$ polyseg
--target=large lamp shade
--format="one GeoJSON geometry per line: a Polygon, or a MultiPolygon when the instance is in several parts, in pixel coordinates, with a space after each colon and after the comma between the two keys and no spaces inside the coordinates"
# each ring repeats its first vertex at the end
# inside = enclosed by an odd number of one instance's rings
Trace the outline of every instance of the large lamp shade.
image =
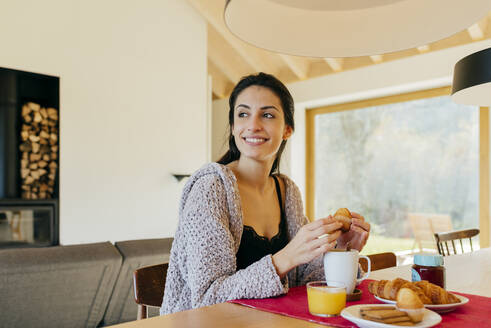
{"type": "Polygon", "coordinates": [[[457,103],[464,104],[482,106],[487,106],[491,105],[491,48],[487,48],[467,56],[458,61],[455,65],[452,89],[452,100],[457,103]]]}
{"type": "Polygon", "coordinates": [[[442,39],[467,28],[489,13],[491,9],[491,0],[311,0],[227,0],[224,15],[225,22],[231,32],[244,41],[261,48],[285,54],[314,57],[345,57],[364,56],[392,52],[424,45],[442,39]]]}

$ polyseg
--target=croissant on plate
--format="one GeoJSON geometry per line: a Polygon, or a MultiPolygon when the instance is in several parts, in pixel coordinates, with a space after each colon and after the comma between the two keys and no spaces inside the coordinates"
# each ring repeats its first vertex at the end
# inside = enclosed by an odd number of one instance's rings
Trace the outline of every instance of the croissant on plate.
{"type": "Polygon", "coordinates": [[[413,290],[424,304],[432,304],[431,299],[427,297],[422,289],[414,285],[410,282],[406,280],[400,278],[396,278],[396,279],[389,281],[390,280],[371,281],[368,286],[369,292],[379,297],[395,301],[399,290],[404,287],[413,290]]]}
{"type": "Polygon", "coordinates": [[[374,281],[370,282],[368,288],[371,293],[382,298],[392,300],[396,300],[397,294],[401,288],[408,288],[414,291],[424,304],[447,304],[460,302],[460,300],[454,295],[448,292],[442,288],[427,281],[412,282],[399,278],[390,281],[386,280],[374,281]]]}
{"type": "Polygon", "coordinates": [[[416,323],[422,321],[424,314],[424,305],[418,296],[411,289],[407,288],[401,288],[397,295],[397,308],[402,311],[406,312],[410,318],[412,322],[416,323]]]}
{"type": "Polygon", "coordinates": [[[428,282],[428,281],[423,280],[412,283],[421,289],[422,289],[426,296],[429,297],[433,304],[444,304],[459,303],[460,301],[456,296],[448,292],[439,286],[428,282]]]}

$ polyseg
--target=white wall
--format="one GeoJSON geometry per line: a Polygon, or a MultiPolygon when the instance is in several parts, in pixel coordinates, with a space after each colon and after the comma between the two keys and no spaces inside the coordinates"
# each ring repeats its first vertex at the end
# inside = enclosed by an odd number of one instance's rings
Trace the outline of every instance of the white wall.
{"type": "Polygon", "coordinates": [[[176,182],[171,173],[192,172],[206,161],[206,115],[207,97],[206,64],[206,23],[184,0],[169,0],[122,1],[114,0],[96,1],[36,0],[18,1],[2,1],[0,13],[0,66],[51,75],[60,76],[60,175],[61,205],[60,240],[64,244],[173,236],[176,227],[180,192],[183,185],[176,182]]]}
{"type": "Polygon", "coordinates": [[[228,149],[228,116],[228,97],[223,99],[215,100],[212,104],[212,160],[217,161],[228,149]]]}

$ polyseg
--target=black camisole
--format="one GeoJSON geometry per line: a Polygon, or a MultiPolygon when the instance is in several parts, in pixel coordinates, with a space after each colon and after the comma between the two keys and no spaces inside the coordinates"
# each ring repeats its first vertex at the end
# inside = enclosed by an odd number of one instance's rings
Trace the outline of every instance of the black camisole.
{"type": "Polygon", "coordinates": [[[279,226],[279,230],[277,234],[269,240],[269,239],[263,236],[259,236],[256,232],[253,227],[245,225],[243,231],[239,248],[236,255],[237,261],[237,270],[243,269],[267,255],[270,254],[274,254],[286,246],[288,242],[286,217],[282,203],[281,190],[276,176],[273,176],[275,183],[281,214],[281,218],[279,226]]]}

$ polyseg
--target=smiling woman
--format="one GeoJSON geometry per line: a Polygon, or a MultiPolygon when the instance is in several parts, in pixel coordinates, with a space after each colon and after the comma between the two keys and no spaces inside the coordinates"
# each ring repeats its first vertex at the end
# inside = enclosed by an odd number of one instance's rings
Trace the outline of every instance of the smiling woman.
{"type": "Polygon", "coordinates": [[[340,223],[329,217],[309,223],[303,212],[303,207],[299,190],[293,181],[278,172],[281,154],[294,129],[293,114],[293,100],[287,88],[273,76],[260,73],[242,78],[233,91],[229,103],[229,149],[217,163],[207,164],[192,175],[185,186],[181,201],[178,228],[174,237],[161,312],[165,314],[218,303],[240,298],[266,298],[286,293],[289,287],[324,278],[322,255],[336,246],[345,247],[349,242],[352,248],[362,249],[368,237],[370,226],[361,215],[354,213],[350,230],[342,233],[340,223]]]}
{"type": "Polygon", "coordinates": [[[246,103],[252,101],[253,105],[262,104],[268,104],[263,106],[259,105],[260,110],[265,112],[261,114],[266,118],[271,120],[275,119],[275,124],[283,123],[284,127],[284,137],[275,155],[276,156],[271,169],[271,173],[276,172],[279,168],[279,164],[282,153],[286,145],[287,140],[294,131],[294,104],[293,99],[288,90],[281,82],[271,75],[260,73],[257,75],[251,75],[242,79],[234,89],[229,99],[229,124],[231,128],[229,135],[229,149],[217,163],[227,164],[239,159],[241,152],[237,146],[236,139],[234,133],[236,126],[240,126],[251,113],[251,107],[246,103]],[[236,115],[239,120],[235,121],[236,115]]]}

